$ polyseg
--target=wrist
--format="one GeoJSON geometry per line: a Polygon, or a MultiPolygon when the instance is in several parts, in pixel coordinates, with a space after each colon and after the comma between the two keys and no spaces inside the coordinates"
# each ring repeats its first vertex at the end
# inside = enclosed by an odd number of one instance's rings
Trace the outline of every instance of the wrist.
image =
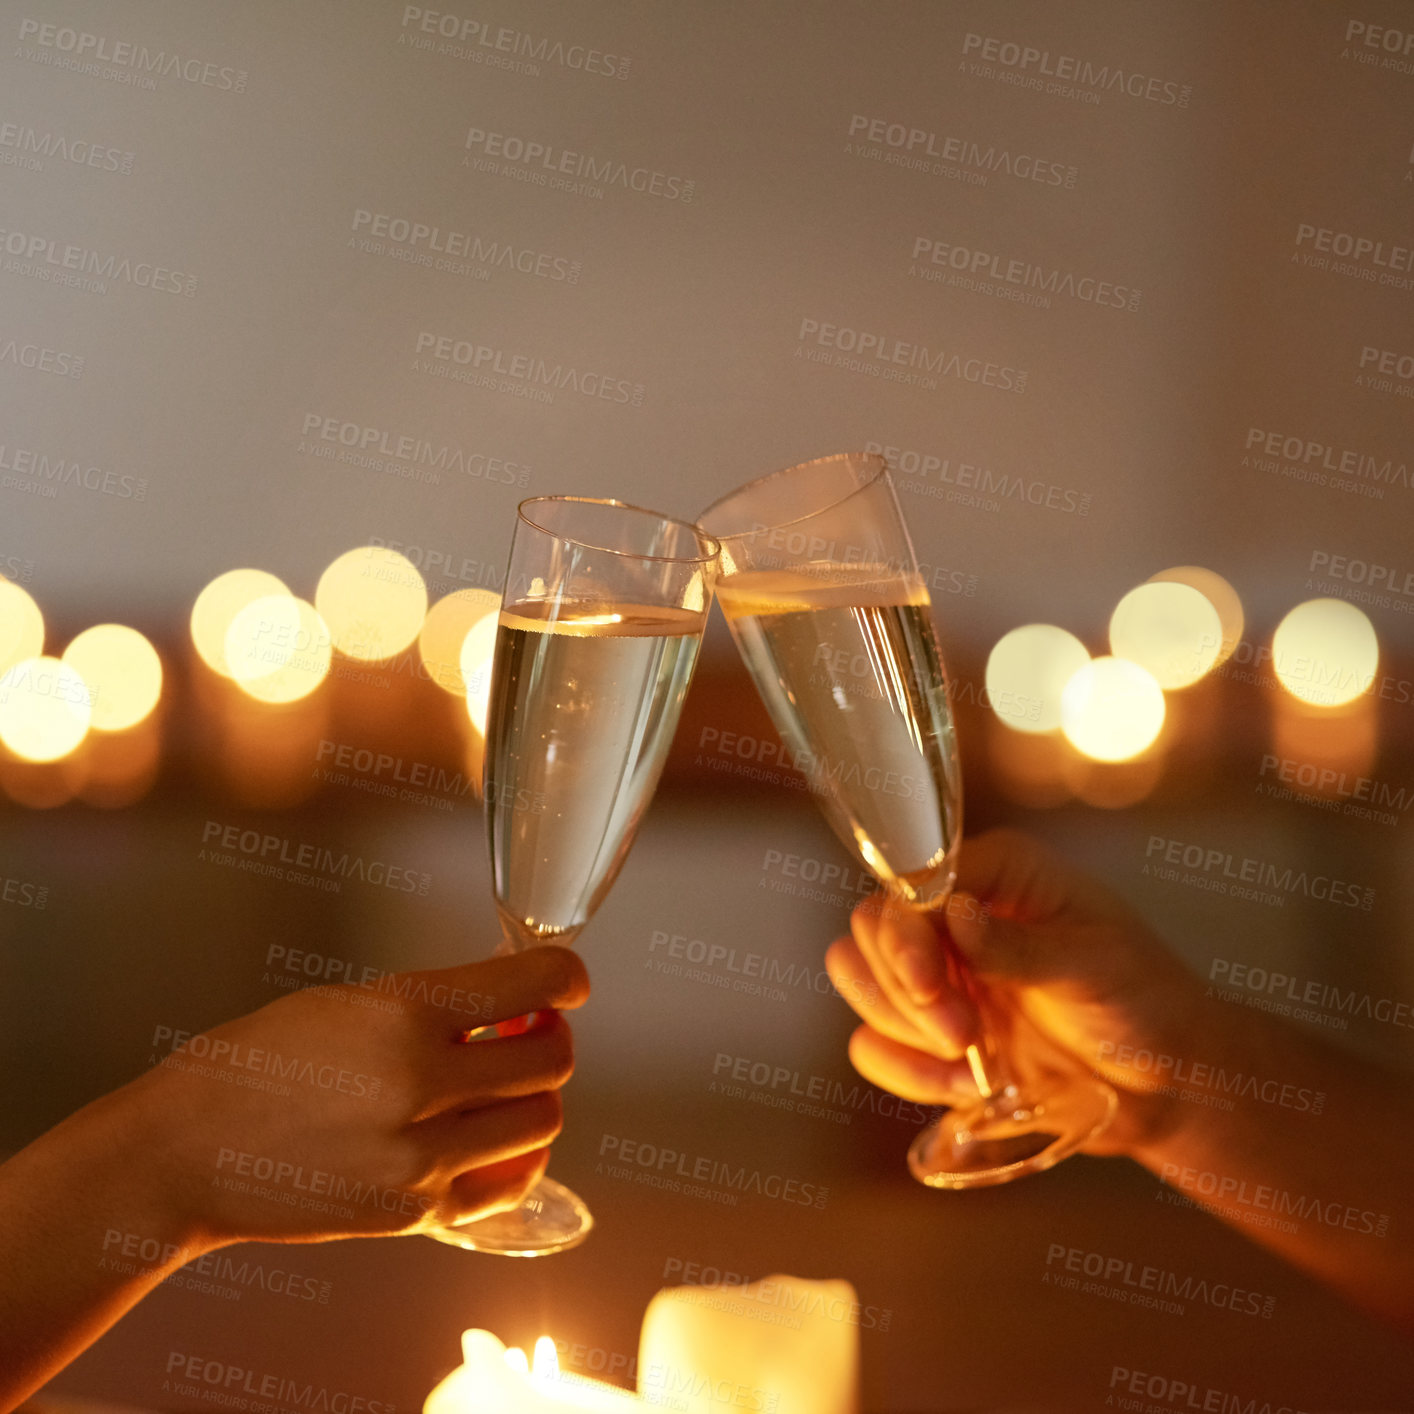
{"type": "Polygon", "coordinates": [[[82,1187],[86,1200],[103,1219],[103,1240],[111,1248],[123,1244],[140,1249],[143,1265],[173,1270],[230,1241],[213,1231],[206,1217],[200,1177],[188,1169],[175,1122],[170,1118],[159,1070],[99,1099],[71,1118],[83,1126],[79,1144],[85,1171],[82,1187]]]}

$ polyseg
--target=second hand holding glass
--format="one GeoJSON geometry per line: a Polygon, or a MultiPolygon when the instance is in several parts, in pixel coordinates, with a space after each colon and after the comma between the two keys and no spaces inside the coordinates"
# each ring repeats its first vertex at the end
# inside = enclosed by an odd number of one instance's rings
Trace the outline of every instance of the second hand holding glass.
{"type": "MultiPolygon", "coordinates": [[[[740,488],[704,511],[699,523],[722,543],[718,598],[738,649],[783,740],[801,766],[832,829],[887,890],[890,904],[938,914],[955,883],[962,805],[961,777],[942,661],[929,615],[929,598],[882,457],[846,453],[789,468],[740,488]]],[[[942,929],[949,984],[969,999],[981,1029],[965,1054],[981,1097],[975,1106],[955,1108],[927,1127],[909,1149],[910,1170],[925,1184],[951,1189],[992,1185],[1052,1166],[1108,1123],[1117,1101],[1111,1088],[1076,1071],[1016,1076],[1003,1047],[1016,1019],[979,983],[942,929]]],[[[905,983],[881,957],[868,959],[891,1000],[908,1017],[919,1014],[905,983]]]]}
{"type": "MultiPolygon", "coordinates": [[[[495,898],[503,935],[500,955],[547,943],[571,946],[616,879],[660,776],[689,685],[711,602],[718,545],[698,527],[616,501],[544,496],[520,505],[497,634],[488,716],[484,789],[495,898]]],[[[454,1246],[515,1256],[542,1255],[579,1244],[594,1224],[588,1208],[570,1189],[544,1177],[516,1209],[428,1234],[454,1246]]],[[[501,1035],[524,1028],[502,1022],[501,1035]]]]}

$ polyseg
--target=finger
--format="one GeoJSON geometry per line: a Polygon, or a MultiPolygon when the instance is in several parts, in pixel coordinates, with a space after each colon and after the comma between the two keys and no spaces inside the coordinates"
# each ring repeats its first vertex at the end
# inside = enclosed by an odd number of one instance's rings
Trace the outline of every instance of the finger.
{"type": "Polygon", "coordinates": [[[917,948],[921,926],[935,950],[942,951],[943,944],[928,921],[884,896],[876,896],[857,906],[851,916],[851,930],[868,967],[898,1014],[916,1030],[927,1045],[950,1057],[961,1055],[974,1036],[976,1020],[969,1002],[957,991],[948,986],[922,1004],[915,1001],[892,963],[890,949],[902,946],[910,950],[917,948]]]}
{"type": "Polygon", "coordinates": [[[927,1105],[955,1105],[977,1100],[978,1092],[966,1061],[944,1059],[905,1044],[862,1025],[852,1034],[849,1044],[849,1056],[854,1067],[866,1080],[905,1099],[927,1105]]]}
{"type": "Polygon", "coordinates": [[[558,1011],[537,1011],[531,1025],[517,1034],[489,1037],[466,1044],[447,1044],[444,1038],[428,1058],[426,1082],[427,1099],[419,1119],[448,1110],[467,1110],[534,1093],[559,1089],[570,1079],[574,1068],[573,1040],[569,1024],[558,1011]]]}
{"type": "Polygon", "coordinates": [[[547,1146],[559,1135],[564,1117],[559,1093],[551,1090],[463,1112],[448,1112],[420,1122],[413,1130],[425,1148],[428,1170],[450,1176],[521,1155],[547,1146]]]}
{"type": "Polygon", "coordinates": [[[549,1148],[542,1148],[500,1162],[481,1166],[458,1175],[449,1185],[446,1197],[437,1210],[437,1220],[446,1225],[459,1225],[517,1207],[545,1174],[549,1160],[549,1148]]]}
{"type": "Polygon", "coordinates": [[[836,990],[864,1022],[910,1043],[920,1043],[922,1038],[916,1027],[903,1017],[876,980],[858,945],[852,937],[841,937],[827,949],[825,959],[827,971],[836,990]]]}
{"type": "Polygon", "coordinates": [[[1057,916],[1065,909],[1078,880],[1074,870],[1041,841],[1014,829],[996,829],[965,839],[959,852],[956,890],[986,900],[989,910],[1002,916],[1037,921],[1057,916]]]}
{"type": "MultiPolygon", "coordinates": [[[[572,1010],[582,1005],[589,995],[589,981],[581,958],[570,950],[546,944],[525,951],[450,968],[403,975],[394,980],[398,985],[389,989],[444,1015],[454,1012],[453,1020],[470,1015],[479,1026],[505,1020],[541,1009],[572,1010]]],[[[465,1023],[457,1027],[458,1032],[467,1029],[465,1023]]]]}

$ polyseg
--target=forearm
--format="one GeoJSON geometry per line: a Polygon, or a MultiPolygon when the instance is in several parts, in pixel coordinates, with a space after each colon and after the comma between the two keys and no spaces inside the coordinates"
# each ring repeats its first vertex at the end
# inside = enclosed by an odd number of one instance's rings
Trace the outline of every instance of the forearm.
{"type": "Polygon", "coordinates": [[[168,1200],[160,1175],[161,1154],[157,1138],[124,1091],[120,1091],[82,1109],[0,1167],[0,1411],[8,1411],[66,1365],[172,1272],[218,1244],[199,1236],[168,1200]]]}
{"type": "Polygon", "coordinates": [[[1226,1009],[1211,1031],[1204,1058],[1213,1065],[1215,1091],[1231,1089],[1237,1103],[1229,1110],[1194,1105],[1180,1123],[1133,1155],[1170,1186],[1254,1240],[1316,1276],[1364,1308],[1414,1334],[1414,1095],[1406,1083],[1276,1020],[1252,1013],[1227,1014],[1226,1009]],[[1254,1094],[1291,1097],[1289,1103],[1254,1098],[1254,1094]]]}

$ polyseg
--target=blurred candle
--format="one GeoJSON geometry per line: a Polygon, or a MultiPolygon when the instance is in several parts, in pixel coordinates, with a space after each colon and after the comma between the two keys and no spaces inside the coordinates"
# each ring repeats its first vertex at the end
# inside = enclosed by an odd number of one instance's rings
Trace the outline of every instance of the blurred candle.
{"type": "Polygon", "coordinates": [[[507,1349],[493,1333],[474,1329],[462,1333],[463,1363],[433,1390],[424,1404],[424,1414],[550,1414],[560,1411],[597,1411],[601,1414],[623,1414],[648,1407],[637,1396],[601,1382],[560,1371],[553,1341],[543,1336],[537,1343],[533,1366],[520,1349],[507,1349]]]}

